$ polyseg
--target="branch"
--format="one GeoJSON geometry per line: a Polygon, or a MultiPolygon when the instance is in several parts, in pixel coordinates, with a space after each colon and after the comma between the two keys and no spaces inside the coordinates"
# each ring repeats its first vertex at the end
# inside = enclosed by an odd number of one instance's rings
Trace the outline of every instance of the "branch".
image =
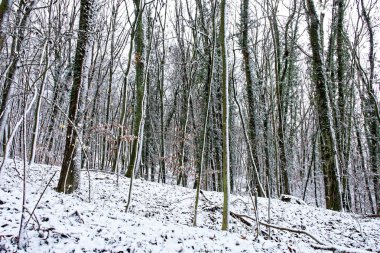
{"type": "Polygon", "coordinates": [[[261,221],[259,221],[260,224],[265,226],[277,229],[291,232],[295,233],[304,234],[308,236],[314,240],[318,243],[323,245],[327,245],[327,243],[320,240],[320,239],[306,231],[302,230],[301,230],[290,228],[280,226],[266,223],[261,221]]]}
{"type": "Polygon", "coordinates": [[[207,198],[202,190],[200,190],[201,195],[205,198],[205,200],[211,204],[214,204],[213,201],[212,201],[207,198]]]}
{"type": "Polygon", "coordinates": [[[321,245],[311,244],[311,247],[315,249],[326,250],[335,252],[346,253],[369,253],[369,251],[353,248],[348,248],[339,246],[327,245],[321,245]]]}
{"type": "Polygon", "coordinates": [[[39,198],[34,207],[27,222],[26,222],[25,226],[27,226],[35,211],[46,190],[50,184],[57,172],[56,170],[46,185],[44,189],[40,195],[39,198]]]}
{"type": "MultiPolygon", "coordinates": [[[[369,253],[369,251],[353,248],[347,248],[345,247],[332,245],[322,241],[322,240],[313,235],[306,231],[290,228],[280,226],[266,223],[267,222],[259,221],[260,224],[269,227],[274,228],[280,230],[287,231],[295,233],[307,235],[318,243],[319,243],[319,245],[315,244],[311,244],[312,247],[316,249],[328,250],[337,251],[344,253],[369,253]]],[[[230,214],[232,217],[240,219],[243,223],[249,226],[253,226],[245,219],[249,219],[255,221],[255,219],[254,218],[247,215],[234,213],[235,212],[230,211],[230,214]]]]}

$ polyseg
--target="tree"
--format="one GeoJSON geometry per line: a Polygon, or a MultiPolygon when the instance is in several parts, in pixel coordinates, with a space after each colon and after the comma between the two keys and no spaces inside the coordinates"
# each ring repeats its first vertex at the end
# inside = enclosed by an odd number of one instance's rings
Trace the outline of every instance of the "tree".
{"type": "Polygon", "coordinates": [[[342,196],[343,208],[348,211],[350,211],[351,198],[350,195],[350,187],[348,174],[348,170],[351,138],[352,114],[352,109],[349,113],[347,110],[345,101],[349,101],[352,100],[352,92],[349,93],[348,86],[353,83],[346,79],[345,45],[344,40],[346,35],[344,31],[345,0],[337,0],[335,4],[337,5],[337,18],[336,31],[331,31],[336,33],[337,75],[337,83],[338,95],[336,119],[337,139],[337,150],[340,156],[340,166],[342,169],[342,196]]]}
{"type": "Polygon", "coordinates": [[[80,130],[78,129],[82,123],[82,118],[79,111],[83,105],[85,84],[84,79],[86,64],[86,57],[88,57],[88,53],[90,37],[91,22],[93,15],[94,0],[81,0],[79,23],[78,38],[72,70],[73,74],[73,82],[71,90],[66,137],[64,154],[61,171],[57,189],[58,192],[71,193],[79,187],[80,181],[81,149],[80,130]]]}
{"type": "Polygon", "coordinates": [[[187,176],[186,165],[189,159],[188,151],[186,150],[187,146],[187,136],[189,125],[189,118],[190,108],[192,80],[192,67],[191,58],[193,55],[191,51],[191,47],[185,43],[185,31],[183,9],[182,2],[175,1],[175,7],[176,19],[175,28],[177,43],[178,44],[179,58],[181,62],[179,65],[180,81],[181,82],[180,89],[181,93],[180,94],[181,102],[180,108],[179,123],[180,127],[179,142],[178,160],[179,174],[177,180],[177,185],[187,186],[187,176]]]}
{"type": "Polygon", "coordinates": [[[248,175],[251,189],[257,188],[259,196],[264,196],[264,193],[262,187],[259,187],[259,172],[260,174],[258,157],[257,150],[258,143],[256,133],[257,129],[257,116],[255,112],[256,101],[255,97],[255,93],[253,77],[251,71],[252,67],[250,57],[248,43],[249,38],[248,37],[249,31],[248,26],[250,21],[248,13],[249,9],[249,0],[243,0],[241,7],[241,21],[240,25],[241,29],[241,37],[240,41],[243,58],[245,79],[246,79],[245,88],[247,95],[248,130],[249,142],[250,150],[251,154],[249,154],[250,159],[249,174],[251,175],[248,175]]]}
{"type": "Polygon", "coordinates": [[[4,42],[6,38],[5,34],[3,31],[3,27],[10,11],[12,4],[13,1],[9,0],[2,0],[0,4],[0,51],[2,50],[4,42]]]}
{"type": "MultiPolygon", "coordinates": [[[[16,22],[15,33],[12,40],[10,58],[11,59],[5,75],[6,77],[4,82],[2,98],[0,108],[0,145],[3,145],[3,149],[6,142],[6,137],[5,130],[7,125],[8,117],[10,113],[11,108],[10,101],[14,91],[15,85],[14,81],[16,76],[17,70],[17,64],[21,55],[22,46],[26,35],[27,30],[27,26],[30,16],[35,4],[35,1],[28,1],[22,0],[19,5],[16,15],[16,22]]],[[[10,5],[3,6],[3,8],[9,8],[10,5]]],[[[4,9],[5,13],[7,12],[7,9],[4,9]]],[[[1,40],[0,43],[4,43],[1,40]]],[[[4,19],[4,15],[2,18],[4,19]]]]}
{"type": "Polygon", "coordinates": [[[368,130],[367,138],[369,151],[371,168],[372,168],[374,189],[376,206],[376,213],[380,215],[380,145],[380,120],[379,103],[376,98],[376,94],[373,86],[375,81],[375,66],[374,33],[371,20],[369,14],[369,12],[366,8],[363,0],[361,0],[362,15],[368,32],[369,42],[369,48],[368,59],[370,66],[369,72],[366,76],[365,81],[365,88],[367,95],[365,99],[365,119],[368,130]]]}
{"type": "Polygon", "coordinates": [[[141,152],[140,145],[142,145],[142,140],[143,136],[141,131],[144,129],[144,105],[145,93],[144,70],[144,59],[145,61],[144,52],[144,43],[143,10],[141,4],[141,0],[134,0],[135,11],[135,15],[137,15],[136,32],[134,40],[135,40],[135,52],[134,56],[136,73],[135,76],[135,84],[136,96],[134,108],[134,118],[133,131],[134,139],[132,143],[132,149],[127,171],[125,175],[130,178],[133,177],[133,174],[139,164],[141,152]]]}
{"type": "Polygon", "coordinates": [[[113,0],[104,2],[61,0],[32,1],[28,0],[0,1],[0,73],[0,134],[1,156],[22,157],[25,153],[25,139],[30,161],[62,166],[59,191],[70,193],[79,185],[79,170],[86,167],[90,170],[102,170],[147,178],[167,184],[178,184],[196,188],[199,206],[201,190],[224,191],[227,199],[230,192],[243,193],[257,189],[259,196],[278,196],[282,193],[301,194],[307,202],[337,210],[342,209],[358,212],[378,212],[380,199],[379,175],[380,133],[379,94],[375,87],[378,82],[376,53],[380,47],[375,41],[378,30],[374,16],[380,1],[265,0],[215,1],[113,0]],[[238,14],[226,25],[226,16],[230,9],[238,14]],[[228,67],[227,51],[233,53],[233,60],[228,67]],[[20,128],[24,119],[30,127],[20,128]],[[309,33],[300,32],[307,24],[309,33]],[[227,99],[233,90],[233,99],[227,99]],[[88,8],[97,10],[94,15],[88,8]],[[227,41],[232,44],[228,50],[227,41]],[[309,45],[310,53],[304,46],[309,45]]]}
{"type": "Polygon", "coordinates": [[[223,108],[222,112],[223,116],[222,120],[223,150],[222,158],[223,162],[222,168],[223,182],[223,192],[224,196],[223,205],[223,209],[222,230],[228,230],[229,212],[230,181],[229,146],[229,97],[228,66],[227,43],[226,39],[227,37],[226,32],[227,30],[226,25],[227,21],[226,10],[226,0],[222,0],[220,4],[221,8],[220,31],[220,39],[222,59],[222,66],[223,70],[222,75],[222,104],[223,108]]]}
{"type": "MultiPolygon", "coordinates": [[[[121,107],[121,111],[119,121],[119,126],[116,143],[115,154],[113,161],[112,170],[113,172],[117,172],[117,168],[119,160],[119,156],[122,145],[123,135],[125,134],[124,130],[126,122],[127,114],[127,107],[128,79],[132,61],[132,57],[134,45],[134,41],[136,36],[139,19],[142,14],[143,13],[135,11],[135,18],[133,23],[131,26],[130,44],[129,47],[128,58],[126,70],[124,72],[123,82],[122,89],[122,94],[121,101],[122,99],[121,107]]],[[[107,113],[110,109],[107,103],[107,113]]]]}
{"type": "Polygon", "coordinates": [[[165,158],[166,154],[165,149],[165,127],[164,116],[165,110],[164,101],[164,97],[165,89],[164,91],[165,71],[166,50],[165,45],[165,31],[167,20],[167,4],[165,4],[164,17],[159,19],[160,26],[162,30],[162,51],[161,56],[159,60],[159,79],[157,83],[159,92],[160,104],[160,163],[159,161],[160,167],[159,172],[158,181],[162,180],[163,183],[166,183],[166,169],[165,158]]]}
{"type": "MultiPolygon", "coordinates": [[[[202,174],[204,170],[204,161],[208,129],[210,109],[212,88],[213,86],[212,81],[214,78],[214,60],[216,47],[215,24],[215,6],[212,13],[213,18],[212,33],[213,42],[210,49],[208,46],[210,45],[208,38],[205,34],[204,38],[205,48],[206,53],[210,53],[212,51],[211,55],[208,57],[209,63],[207,70],[207,78],[205,87],[207,92],[207,101],[205,102],[204,109],[205,113],[203,123],[203,128],[201,133],[200,156],[198,165],[198,169],[195,180],[196,191],[195,206],[193,225],[197,227],[197,216],[198,212],[199,196],[201,188],[202,178],[202,174]]],[[[202,11],[203,8],[200,0],[197,0],[197,6],[201,13],[201,21],[205,33],[206,31],[204,24],[204,19],[202,11]]]]}
{"type": "Polygon", "coordinates": [[[342,200],[338,162],[336,155],[336,147],[335,134],[332,121],[332,112],[328,92],[326,77],[322,55],[322,43],[320,31],[321,28],[313,0],[307,0],[306,3],[305,8],[307,15],[310,44],[312,51],[312,66],[313,72],[312,79],[315,85],[315,103],[318,116],[318,122],[321,133],[319,142],[321,155],[322,169],[324,176],[326,208],[334,210],[342,210],[342,200]]]}

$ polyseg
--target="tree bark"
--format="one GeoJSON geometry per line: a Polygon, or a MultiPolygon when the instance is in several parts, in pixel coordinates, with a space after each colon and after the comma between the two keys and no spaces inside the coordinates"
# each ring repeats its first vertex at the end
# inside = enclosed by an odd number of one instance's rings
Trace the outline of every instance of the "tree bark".
{"type": "Polygon", "coordinates": [[[226,0],[222,0],[220,4],[221,8],[220,33],[220,37],[222,60],[222,70],[223,68],[222,77],[222,128],[223,148],[222,159],[223,163],[222,167],[223,185],[223,195],[224,193],[223,207],[222,230],[228,230],[229,226],[229,209],[230,187],[230,169],[229,158],[230,160],[229,151],[229,101],[228,64],[226,33],[227,29],[226,25],[227,21],[226,8],[226,0]]]}
{"type": "Polygon", "coordinates": [[[312,57],[313,79],[315,86],[315,100],[319,126],[321,131],[320,146],[320,152],[325,185],[325,192],[326,208],[339,211],[342,209],[342,199],[338,164],[336,156],[335,135],[331,119],[332,115],[331,106],[330,106],[324,67],[322,56],[322,43],[320,35],[320,23],[315,8],[313,0],[307,0],[305,8],[307,14],[309,35],[312,52],[312,57]]]}
{"type": "Polygon", "coordinates": [[[80,181],[81,148],[80,139],[80,133],[77,127],[80,127],[81,119],[80,111],[81,98],[84,99],[83,95],[85,82],[82,77],[86,67],[86,58],[88,49],[89,37],[89,31],[91,27],[91,21],[93,13],[93,0],[81,0],[79,24],[78,38],[73,67],[73,84],[71,89],[69,110],[68,117],[69,122],[67,127],[65,148],[61,171],[57,189],[58,192],[68,193],[72,193],[79,187],[80,181]]]}
{"type": "Polygon", "coordinates": [[[7,19],[13,3],[13,0],[2,0],[0,4],[0,53],[2,50],[3,46],[6,39],[6,36],[3,30],[3,28],[5,24],[6,19],[7,19]]]}
{"type": "Polygon", "coordinates": [[[14,85],[14,81],[17,71],[17,63],[18,63],[23,42],[25,38],[25,30],[26,30],[30,15],[33,9],[35,2],[33,1],[29,3],[21,1],[17,12],[16,17],[17,30],[12,42],[10,58],[11,58],[10,64],[6,72],[2,97],[0,108],[0,144],[5,148],[6,141],[5,130],[7,125],[8,117],[10,113],[11,107],[10,98],[12,97],[15,84],[14,85]]]}
{"type": "Polygon", "coordinates": [[[240,41],[242,52],[244,64],[244,71],[246,82],[245,88],[247,95],[247,101],[248,125],[247,130],[253,158],[250,162],[249,173],[248,177],[251,185],[251,189],[258,188],[258,194],[260,197],[264,196],[263,188],[258,186],[259,176],[260,171],[257,150],[256,125],[255,104],[254,83],[251,71],[251,67],[249,51],[248,44],[248,30],[249,18],[248,14],[249,6],[248,7],[249,0],[243,0],[241,8],[241,24],[240,24],[242,32],[240,41]]]}
{"type": "Polygon", "coordinates": [[[380,215],[380,124],[379,103],[377,102],[375,92],[373,87],[375,80],[375,71],[374,73],[375,65],[374,38],[374,34],[370,17],[366,8],[364,4],[364,0],[361,0],[362,14],[364,18],[367,28],[369,39],[369,50],[368,59],[370,64],[369,77],[368,81],[366,84],[367,97],[365,101],[365,121],[369,131],[369,136],[367,137],[370,160],[373,176],[373,181],[375,197],[376,209],[376,213],[380,215]]]}
{"type": "Polygon", "coordinates": [[[133,173],[137,168],[135,167],[139,166],[138,162],[138,158],[140,149],[139,146],[141,142],[141,131],[144,127],[143,119],[144,117],[144,100],[145,94],[144,71],[144,59],[145,61],[144,52],[144,37],[142,8],[141,4],[141,0],[134,0],[134,3],[137,17],[136,31],[135,38],[135,54],[134,56],[136,73],[135,78],[136,96],[134,112],[134,117],[133,134],[135,138],[132,143],[132,149],[127,171],[125,175],[130,178],[133,177],[133,173]]]}

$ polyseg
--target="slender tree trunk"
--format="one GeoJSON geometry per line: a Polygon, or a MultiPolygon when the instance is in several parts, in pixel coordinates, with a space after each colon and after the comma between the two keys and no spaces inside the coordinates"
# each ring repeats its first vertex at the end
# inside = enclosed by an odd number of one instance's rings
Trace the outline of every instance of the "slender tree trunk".
{"type": "Polygon", "coordinates": [[[222,115],[223,113],[222,119],[223,151],[222,155],[223,155],[222,161],[223,161],[222,173],[223,177],[223,192],[224,196],[223,207],[222,230],[228,230],[229,226],[229,212],[230,184],[229,180],[230,180],[229,147],[229,98],[228,94],[229,90],[228,75],[229,74],[228,67],[228,63],[226,33],[227,29],[226,25],[227,21],[226,8],[226,0],[222,0],[220,4],[221,8],[220,35],[221,50],[222,58],[222,66],[223,70],[222,75],[222,108],[223,106],[222,115]]]}
{"type": "Polygon", "coordinates": [[[313,143],[311,156],[310,163],[308,167],[308,171],[306,176],[306,180],[303,192],[303,198],[302,198],[305,202],[306,196],[306,194],[309,181],[311,176],[311,172],[313,169],[313,168],[315,161],[315,157],[317,138],[317,133],[314,133],[315,137],[312,138],[312,143],[313,143]]]}
{"type": "Polygon", "coordinates": [[[379,104],[377,101],[375,93],[373,86],[375,81],[375,63],[374,40],[374,34],[370,17],[365,7],[364,0],[361,0],[362,14],[364,18],[367,28],[369,39],[369,52],[368,59],[370,64],[369,77],[368,81],[366,84],[367,98],[365,102],[366,108],[365,107],[366,117],[366,123],[369,130],[368,143],[371,167],[372,168],[374,189],[375,197],[376,209],[376,213],[380,215],[380,121],[379,104]]]}
{"type": "Polygon", "coordinates": [[[134,55],[136,70],[135,78],[136,96],[134,112],[134,117],[133,134],[135,138],[132,143],[132,150],[127,170],[125,175],[130,178],[132,178],[137,165],[139,166],[138,162],[139,150],[140,150],[139,145],[141,141],[142,136],[140,135],[143,128],[144,108],[145,87],[144,78],[144,59],[145,61],[144,52],[144,34],[142,8],[141,4],[141,0],[134,0],[135,10],[136,8],[136,14],[138,17],[136,26],[135,45],[135,55],[134,55]]]}
{"type": "Polygon", "coordinates": [[[187,173],[185,169],[186,162],[185,164],[185,162],[187,154],[185,149],[187,145],[186,144],[186,137],[188,125],[189,117],[189,108],[191,92],[189,89],[187,95],[185,90],[184,94],[183,107],[180,120],[181,131],[180,140],[179,162],[179,173],[177,181],[177,185],[181,185],[181,182],[184,187],[186,182],[185,178],[187,173]]]}
{"type": "Polygon", "coordinates": [[[112,172],[117,172],[117,168],[119,160],[120,151],[122,147],[122,136],[124,135],[125,129],[124,129],[127,111],[127,98],[128,82],[128,78],[132,60],[133,48],[134,44],[136,43],[137,39],[136,39],[138,31],[137,31],[140,19],[142,20],[142,12],[140,11],[140,7],[136,7],[135,14],[135,19],[132,25],[131,30],[130,47],[129,47],[127,67],[123,74],[124,74],[122,92],[122,96],[121,113],[120,117],[119,122],[118,136],[116,142],[115,155],[113,161],[112,168],[112,172]]]}
{"type": "MultiPolygon", "coordinates": [[[[245,140],[248,147],[248,153],[250,160],[253,164],[255,173],[258,174],[257,168],[253,162],[254,159],[252,149],[251,143],[250,143],[245,122],[244,121],[242,109],[239,102],[237,98],[237,93],[235,88],[234,79],[233,80],[232,84],[233,96],[234,100],[237,106],[239,115],[241,122],[245,140]]],[[[260,191],[262,192],[264,197],[266,197],[263,185],[261,183],[260,178],[257,178],[257,183],[258,191],[260,191]]],[[[233,57],[235,58],[235,52],[233,57]]]]}
{"type": "Polygon", "coordinates": [[[365,155],[363,150],[361,138],[359,130],[357,125],[355,125],[355,130],[357,141],[358,148],[361,165],[361,167],[363,171],[364,176],[366,193],[367,193],[369,201],[371,213],[375,213],[374,204],[374,203],[371,192],[370,187],[369,181],[367,173],[367,167],[365,161],[365,155]]]}
{"type": "Polygon", "coordinates": [[[288,174],[287,167],[286,150],[285,143],[285,124],[286,120],[285,109],[285,83],[288,70],[289,55],[288,42],[288,31],[292,20],[293,20],[296,8],[296,3],[294,2],[293,11],[289,17],[285,27],[285,41],[284,39],[285,48],[283,57],[284,59],[284,63],[281,58],[282,54],[280,39],[280,34],[276,15],[278,7],[278,3],[273,4],[269,4],[271,9],[269,13],[269,18],[271,26],[271,32],[273,40],[275,60],[275,76],[276,84],[275,88],[276,92],[276,103],[278,116],[277,135],[277,139],[279,151],[279,168],[281,175],[281,193],[290,194],[290,190],[288,174]]]}
{"type": "MultiPolygon", "coordinates": [[[[109,125],[110,121],[111,107],[111,98],[113,81],[114,65],[115,40],[115,20],[117,16],[117,10],[116,12],[114,5],[113,8],[111,22],[112,29],[111,33],[110,52],[111,60],[110,58],[109,69],[109,78],[108,82],[106,106],[105,124],[105,128],[107,129],[111,129],[111,126],[109,125]]],[[[107,161],[109,159],[107,155],[108,151],[109,145],[107,142],[107,137],[105,134],[102,139],[102,149],[101,166],[101,170],[105,170],[107,161]]]]}
{"type": "Polygon", "coordinates": [[[258,193],[259,197],[264,196],[263,188],[258,187],[259,173],[260,173],[259,162],[257,152],[256,124],[255,107],[256,106],[254,90],[254,84],[252,75],[251,70],[250,58],[248,44],[248,30],[249,18],[248,14],[249,6],[248,7],[249,0],[243,0],[241,10],[241,23],[242,35],[240,44],[241,44],[243,58],[244,64],[244,70],[246,82],[245,89],[246,89],[247,97],[248,125],[247,130],[249,138],[253,160],[250,163],[249,169],[249,174],[248,178],[250,178],[251,189],[258,188],[258,193]]]}
{"type": "Polygon", "coordinates": [[[161,179],[163,183],[166,183],[166,167],[165,158],[166,154],[165,149],[165,128],[164,115],[165,111],[164,98],[165,92],[164,88],[165,74],[165,61],[166,57],[165,38],[165,32],[167,13],[167,4],[165,4],[165,8],[164,19],[162,23],[160,18],[159,20],[162,28],[162,54],[160,66],[160,76],[159,80],[158,85],[160,100],[160,133],[160,159],[159,182],[161,179]]]}
{"type": "Polygon", "coordinates": [[[47,51],[47,41],[44,45],[41,57],[41,61],[40,66],[42,65],[42,61],[45,60],[45,67],[43,71],[42,76],[40,88],[37,100],[37,105],[35,113],[34,126],[33,124],[32,139],[31,148],[29,161],[29,165],[33,164],[34,163],[36,150],[40,127],[40,112],[42,100],[42,94],[44,91],[45,87],[49,61],[49,55],[47,51]]]}
{"type": "MultiPolygon", "coordinates": [[[[57,141],[55,137],[55,132],[56,122],[59,122],[59,118],[55,117],[55,115],[58,115],[60,111],[60,107],[63,103],[65,96],[66,95],[62,94],[64,90],[62,83],[61,85],[61,80],[58,73],[58,75],[57,76],[53,76],[54,83],[54,87],[52,99],[53,104],[50,119],[48,125],[47,133],[46,135],[47,151],[46,149],[47,154],[45,154],[45,163],[50,164],[56,162],[56,160],[51,158],[55,157],[52,153],[54,147],[54,143],[58,142],[57,141]]],[[[60,55],[57,52],[56,55],[60,55]]]]}
{"type": "Polygon", "coordinates": [[[81,122],[80,110],[81,104],[80,98],[84,99],[85,86],[85,82],[82,77],[85,71],[86,65],[86,58],[89,48],[89,30],[91,27],[91,21],[93,14],[93,0],[81,0],[80,14],[78,38],[73,67],[73,84],[71,89],[69,110],[68,117],[69,122],[67,128],[65,149],[60,176],[57,189],[58,192],[68,193],[72,193],[78,188],[80,183],[81,145],[80,135],[81,135],[78,124],[82,123],[81,122]]]}
{"type": "Polygon", "coordinates": [[[211,60],[209,70],[207,84],[208,88],[207,93],[207,101],[205,105],[205,113],[203,129],[202,131],[201,150],[199,165],[199,169],[196,175],[196,191],[195,208],[193,225],[197,227],[198,202],[199,204],[199,195],[201,187],[202,177],[204,162],[206,144],[207,138],[207,134],[210,105],[211,103],[212,84],[214,77],[214,61],[216,44],[215,39],[216,39],[215,32],[215,23],[213,26],[213,35],[214,41],[212,47],[212,54],[210,60],[211,60]]]}

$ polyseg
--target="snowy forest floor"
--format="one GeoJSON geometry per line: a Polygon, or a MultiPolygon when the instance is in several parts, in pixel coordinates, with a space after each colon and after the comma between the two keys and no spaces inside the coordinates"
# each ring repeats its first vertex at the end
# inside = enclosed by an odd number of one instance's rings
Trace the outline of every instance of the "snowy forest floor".
{"type": "MultiPolygon", "coordinates": [[[[50,179],[56,173],[34,212],[35,216],[29,223],[26,231],[28,243],[25,252],[330,252],[316,249],[317,242],[306,235],[279,230],[271,228],[271,238],[267,238],[268,228],[261,226],[262,235],[255,239],[255,222],[247,219],[253,226],[245,225],[240,218],[230,216],[230,232],[221,231],[221,219],[222,193],[205,191],[199,206],[198,227],[191,226],[194,209],[195,190],[176,186],[154,183],[139,179],[134,180],[133,197],[129,214],[124,212],[129,188],[129,179],[120,176],[118,184],[115,175],[99,172],[90,172],[90,181],[87,172],[83,172],[81,190],[71,195],[60,194],[54,190],[59,176],[59,168],[45,165],[34,165],[30,167],[27,182],[27,209],[31,213],[50,179]],[[89,180],[91,184],[91,202],[88,201],[89,180]]],[[[380,253],[380,220],[349,213],[340,213],[310,206],[287,203],[272,198],[271,203],[271,224],[299,230],[307,231],[328,245],[340,246],[380,253]]],[[[22,163],[10,161],[9,165],[2,173],[0,180],[0,252],[17,252],[17,241],[22,207],[22,163]]],[[[248,197],[231,195],[231,212],[255,217],[251,202],[248,197]]],[[[267,222],[268,200],[264,198],[258,198],[259,217],[261,221],[267,222]]]]}

